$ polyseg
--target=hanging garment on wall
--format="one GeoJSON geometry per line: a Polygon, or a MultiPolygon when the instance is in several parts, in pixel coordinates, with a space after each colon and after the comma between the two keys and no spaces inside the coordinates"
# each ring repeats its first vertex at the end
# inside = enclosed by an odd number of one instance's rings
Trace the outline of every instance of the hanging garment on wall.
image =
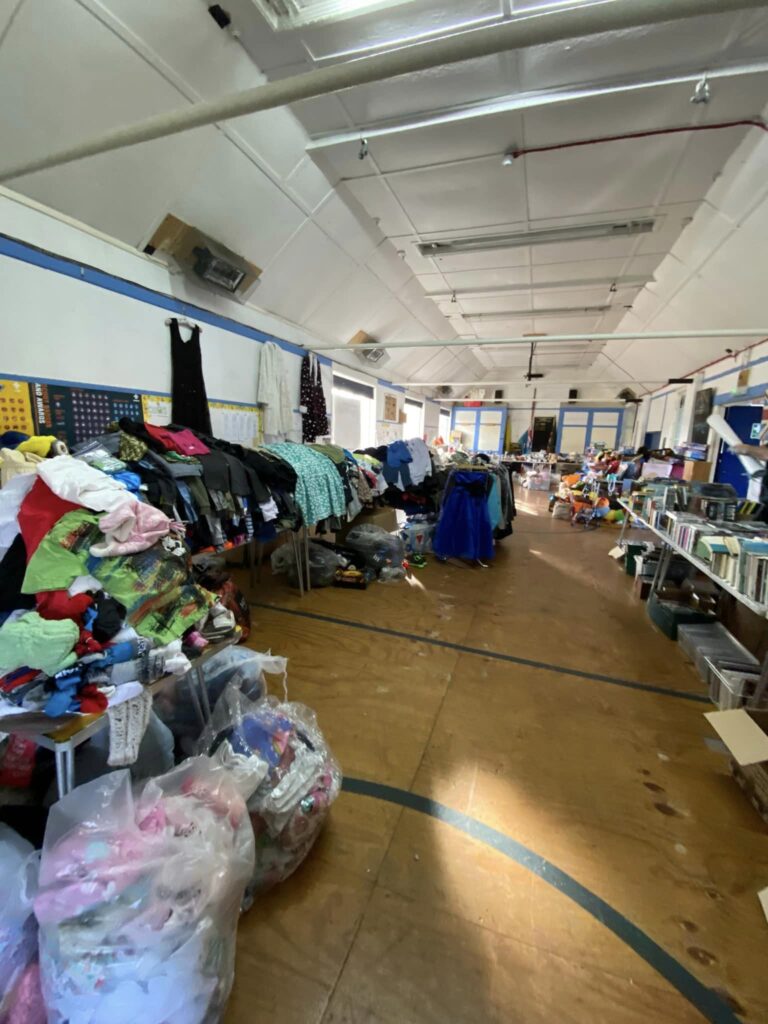
{"type": "Polygon", "coordinates": [[[318,436],[327,435],[330,431],[324,392],[322,385],[320,367],[317,357],[314,353],[308,353],[303,357],[301,370],[300,403],[307,411],[302,416],[302,437],[304,442],[314,442],[318,436]]]}
{"type": "Polygon", "coordinates": [[[265,406],[264,415],[264,434],[273,437],[282,437],[289,434],[294,429],[293,412],[293,404],[287,382],[282,352],[279,346],[273,342],[268,342],[261,346],[259,364],[256,401],[265,406]]]}
{"type": "Polygon", "coordinates": [[[170,323],[172,374],[172,419],[176,424],[206,433],[211,433],[211,420],[202,368],[200,341],[200,328],[195,326],[188,340],[183,339],[180,332],[178,320],[173,318],[170,323]]]}

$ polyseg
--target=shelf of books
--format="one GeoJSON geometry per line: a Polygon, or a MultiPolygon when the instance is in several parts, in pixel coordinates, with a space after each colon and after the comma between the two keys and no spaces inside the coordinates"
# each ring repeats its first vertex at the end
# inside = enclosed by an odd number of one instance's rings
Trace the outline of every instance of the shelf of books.
{"type": "Polygon", "coordinates": [[[649,521],[632,509],[625,500],[620,500],[620,504],[632,518],[650,530],[660,539],[743,604],[759,615],[768,618],[768,525],[760,523],[716,523],[691,513],[668,511],[653,516],[653,521],[649,521]]]}

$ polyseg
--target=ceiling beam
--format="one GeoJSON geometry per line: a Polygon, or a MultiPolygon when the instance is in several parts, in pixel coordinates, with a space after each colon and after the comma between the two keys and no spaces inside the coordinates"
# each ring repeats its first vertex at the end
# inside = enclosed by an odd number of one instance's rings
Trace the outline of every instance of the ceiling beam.
{"type": "MultiPolygon", "coordinates": [[[[768,326],[742,329],[727,328],[715,329],[601,333],[522,336],[502,338],[476,338],[430,339],[419,341],[373,342],[354,345],[355,351],[381,349],[441,347],[447,348],[464,346],[475,347],[498,346],[529,346],[534,340],[537,348],[541,345],[564,342],[680,340],[699,340],[709,338],[750,338],[758,340],[768,339],[768,326]]],[[[323,346],[312,346],[312,350],[317,352],[350,350],[347,344],[323,346]]]]}
{"type": "Polygon", "coordinates": [[[411,47],[397,49],[364,59],[329,66],[151,117],[136,124],[118,127],[101,135],[35,158],[13,161],[0,168],[0,182],[88,157],[261,111],[405,75],[502,53],[581,37],[704,16],[764,7],[765,0],[599,0],[574,7],[528,12],[488,31],[470,30],[411,47]]]}
{"type": "MultiPolygon", "coordinates": [[[[396,120],[390,119],[361,126],[347,131],[321,133],[311,137],[306,151],[328,149],[347,144],[359,144],[362,135],[369,141],[377,138],[506,113],[519,112],[574,101],[681,84],[695,84],[702,79],[702,65],[691,70],[662,76],[623,78],[587,85],[578,85],[515,93],[492,100],[456,105],[425,114],[418,114],[396,120]]],[[[768,61],[756,61],[706,69],[706,77],[710,80],[768,73],[768,61]]]]}
{"type": "MultiPolygon", "coordinates": [[[[459,382],[453,381],[430,382],[412,381],[391,381],[393,385],[415,388],[440,387],[444,386],[459,387],[480,387],[522,385],[527,383],[523,377],[512,380],[480,381],[459,382]]],[[[567,384],[571,386],[576,386],[584,384],[604,384],[612,386],[622,386],[634,383],[645,383],[666,384],[669,379],[627,378],[622,380],[600,379],[549,379],[545,378],[536,386],[545,386],[551,384],[567,384]]]]}

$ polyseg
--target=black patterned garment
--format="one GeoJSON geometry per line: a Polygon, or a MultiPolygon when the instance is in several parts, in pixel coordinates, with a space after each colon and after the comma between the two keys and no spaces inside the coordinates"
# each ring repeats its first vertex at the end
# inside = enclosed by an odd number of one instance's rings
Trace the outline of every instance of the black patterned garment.
{"type": "Polygon", "coordinates": [[[302,414],[302,438],[304,442],[314,442],[318,436],[329,435],[330,429],[327,413],[326,403],[321,381],[320,366],[316,356],[312,353],[308,353],[303,357],[301,370],[300,393],[300,405],[307,410],[302,414]]]}

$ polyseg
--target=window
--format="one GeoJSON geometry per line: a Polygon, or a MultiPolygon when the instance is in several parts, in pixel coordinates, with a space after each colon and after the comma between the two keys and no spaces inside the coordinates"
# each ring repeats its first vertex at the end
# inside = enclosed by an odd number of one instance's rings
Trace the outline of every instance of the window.
{"type": "Polygon", "coordinates": [[[411,399],[405,398],[404,409],[406,417],[403,437],[406,439],[422,438],[424,431],[424,410],[423,403],[411,399]]]}
{"type": "Polygon", "coordinates": [[[356,449],[370,447],[375,443],[375,403],[374,388],[351,379],[333,375],[333,402],[332,435],[333,442],[352,451],[356,449]]]}
{"type": "Polygon", "coordinates": [[[439,420],[438,433],[445,443],[449,443],[450,427],[450,421],[451,417],[450,410],[441,408],[439,411],[439,420]]]}

